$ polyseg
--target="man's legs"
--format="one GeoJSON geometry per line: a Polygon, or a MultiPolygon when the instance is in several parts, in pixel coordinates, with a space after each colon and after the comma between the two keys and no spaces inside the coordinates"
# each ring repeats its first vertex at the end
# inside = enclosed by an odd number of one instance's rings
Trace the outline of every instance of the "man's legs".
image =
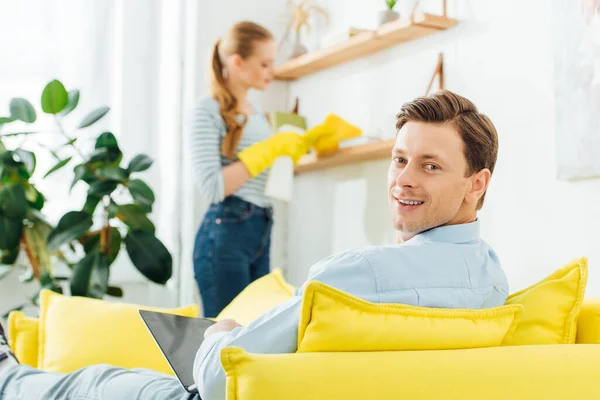
{"type": "Polygon", "coordinates": [[[168,400],[173,399],[186,400],[191,397],[182,387],[176,378],[148,370],[127,370],[104,365],[98,365],[84,368],[70,374],[60,374],[43,372],[24,365],[14,365],[4,371],[0,377],[0,399],[5,400],[108,400],[168,400]]]}

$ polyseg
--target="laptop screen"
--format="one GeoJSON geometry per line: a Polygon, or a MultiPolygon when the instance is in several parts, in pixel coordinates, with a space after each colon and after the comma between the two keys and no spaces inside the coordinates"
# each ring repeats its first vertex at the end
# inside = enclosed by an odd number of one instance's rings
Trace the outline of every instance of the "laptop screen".
{"type": "Polygon", "coordinates": [[[186,390],[190,391],[194,384],[193,373],[193,366],[196,354],[200,346],[204,339],[204,334],[205,330],[216,322],[206,319],[185,317],[149,311],[140,310],[139,313],[163,354],[174,372],[186,390]]]}

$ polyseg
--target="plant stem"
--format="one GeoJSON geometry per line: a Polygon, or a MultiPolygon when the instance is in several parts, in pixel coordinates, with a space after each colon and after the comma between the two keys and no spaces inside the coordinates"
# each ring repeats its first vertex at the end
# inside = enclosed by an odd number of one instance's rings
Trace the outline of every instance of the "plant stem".
{"type": "MultiPolygon", "coordinates": [[[[107,204],[111,204],[105,196],[103,203],[105,203],[103,209],[103,213],[104,223],[102,228],[101,233],[100,245],[101,253],[107,255],[110,253],[110,230],[111,228],[109,218],[109,214],[107,208],[107,204]]],[[[111,200],[110,196],[106,196],[111,200]]]]}
{"type": "MultiPolygon", "coordinates": [[[[70,142],[70,141],[74,139],[67,135],[62,125],[59,117],[55,115],[55,120],[59,129],[61,134],[70,142]]],[[[70,146],[71,146],[75,149],[79,156],[83,159],[85,159],[85,158],[82,152],[76,147],[74,143],[71,143],[70,146]]]]}
{"type": "Polygon", "coordinates": [[[32,268],[33,274],[35,278],[39,281],[40,279],[40,274],[39,263],[34,254],[30,244],[25,234],[22,235],[21,241],[21,245],[25,252],[32,268]]]}

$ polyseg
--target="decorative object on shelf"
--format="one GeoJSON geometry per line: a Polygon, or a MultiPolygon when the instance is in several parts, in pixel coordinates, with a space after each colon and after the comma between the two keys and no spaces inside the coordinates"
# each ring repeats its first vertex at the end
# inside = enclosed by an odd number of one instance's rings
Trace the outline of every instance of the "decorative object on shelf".
{"type": "Polygon", "coordinates": [[[432,76],[424,96],[430,95],[436,76],[438,79],[438,88],[443,90],[444,86],[444,72],[443,53],[440,53],[438,57],[438,61],[435,68],[432,76]]]}
{"type": "Polygon", "coordinates": [[[314,0],[302,0],[298,3],[294,0],[289,0],[289,7],[292,15],[282,39],[279,45],[280,48],[287,38],[291,30],[293,29],[295,34],[294,39],[294,43],[292,51],[290,55],[290,59],[295,58],[307,53],[307,49],[301,42],[300,36],[303,27],[306,28],[306,32],[309,33],[311,28],[309,22],[310,17],[315,13],[321,15],[327,23],[329,20],[329,14],[321,7],[314,4],[314,0]]]}
{"type": "MultiPolygon", "coordinates": [[[[100,107],[86,115],[72,132],[65,129],[67,119],[79,103],[79,90],[67,91],[60,81],[54,80],[46,85],[41,96],[41,106],[44,113],[52,115],[56,122],[56,130],[49,130],[2,133],[3,137],[59,134],[65,142],[51,149],[41,141],[36,144],[48,150],[56,160],[56,164],[45,173],[43,180],[68,165],[72,167],[74,173],[71,188],[77,184],[87,184],[87,197],[82,209],[67,212],[53,228],[41,213],[45,198],[29,181],[35,169],[36,161],[35,154],[20,148],[8,150],[0,142],[0,158],[2,169],[0,191],[0,261],[3,268],[16,262],[15,254],[23,250],[29,259],[28,272],[23,280],[37,280],[42,288],[62,293],[61,281],[68,281],[71,295],[101,298],[106,295],[122,297],[122,289],[108,285],[110,269],[121,249],[125,248],[134,267],[149,280],[164,285],[172,275],[172,256],[155,234],[155,227],[149,217],[155,198],[153,191],[140,177],[140,173],[149,169],[153,162],[147,155],[139,154],[132,158],[127,165],[122,165],[123,154],[113,133],[104,132],[96,136],[94,148],[87,152],[80,143],[90,138],[90,127],[109,113],[109,107],[100,107]],[[69,267],[71,273],[67,277],[55,276],[51,256],[55,256],[69,267]]],[[[17,120],[30,124],[36,121],[35,108],[25,98],[12,99],[10,117],[0,118],[0,128],[17,120]]]]}
{"type": "Polygon", "coordinates": [[[397,4],[397,0],[385,0],[385,1],[387,8],[386,10],[380,12],[379,20],[379,24],[382,25],[391,22],[400,18],[400,14],[397,12],[393,10],[396,4],[397,4]]]}

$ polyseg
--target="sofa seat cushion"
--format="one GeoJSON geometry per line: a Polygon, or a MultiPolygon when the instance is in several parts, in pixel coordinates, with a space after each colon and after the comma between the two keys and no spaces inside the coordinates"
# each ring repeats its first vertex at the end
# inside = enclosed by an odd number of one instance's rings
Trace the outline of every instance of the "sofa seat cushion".
{"type": "Polygon", "coordinates": [[[220,354],[227,378],[227,400],[279,400],[334,399],[355,400],[376,399],[380,400],[405,399],[417,400],[444,399],[476,400],[587,399],[598,399],[598,378],[600,374],[600,345],[533,345],[457,350],[333,353],[306,353],[263,355],[248,354],[239,348],[224,348],[220,354]]]}

